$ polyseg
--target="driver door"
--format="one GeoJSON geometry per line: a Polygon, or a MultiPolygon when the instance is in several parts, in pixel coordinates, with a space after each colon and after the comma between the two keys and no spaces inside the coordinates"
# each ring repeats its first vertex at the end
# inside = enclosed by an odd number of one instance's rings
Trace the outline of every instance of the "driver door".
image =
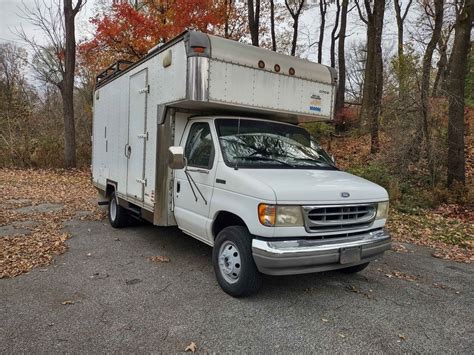
{"type": "Polygon", "coordinates": [[[187,163],[186,169],[175,170],[174,189],[174,214],[180,228],[186,232],[206,242],[212,242],[212,237],[207,235],[207,225],[209,218],[210,203],[212,198],[216,169],[216,157],[215,140],[208,122],[198,121],[192,123],[186,130],[185,135],[186,139],[184,147],[185,156],[187,163]]]}

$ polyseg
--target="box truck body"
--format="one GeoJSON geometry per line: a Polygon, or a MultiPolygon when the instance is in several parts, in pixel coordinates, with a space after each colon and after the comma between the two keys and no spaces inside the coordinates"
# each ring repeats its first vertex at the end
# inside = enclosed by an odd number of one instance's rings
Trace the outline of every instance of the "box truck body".
{"type": "Polygon", "coordinates": [[[384,230],[388,200],[387,192],[377,185],[338,170],[327,155],[297,123],[332,120],[337,79],[333,68],[198,32],[188,31],[173,40],[150,50],[147,56],[135,63],[118,62],[99,75],[94,95],[93,128],[92,181],[99,191],[101,203],[109,204],[109,219],[115,227],[124,226],[129,215],[138,216],[158,226],[177,226],[186,233],[214,247],[213,260],[218,281],[225,291],[235,296],[253,293],[258,286],[261,272],[276,275],[338,269],[357,270],[389,248],[390,238],[384,230]]]}

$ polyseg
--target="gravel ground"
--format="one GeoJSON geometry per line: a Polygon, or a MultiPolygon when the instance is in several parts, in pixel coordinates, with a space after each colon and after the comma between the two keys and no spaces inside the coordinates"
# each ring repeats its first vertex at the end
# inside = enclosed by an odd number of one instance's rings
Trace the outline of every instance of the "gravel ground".
{"type": "Polygon", "coordinates": [[[214,277],[211,261],[211,248],[185,235],[173,228],[160,228],[142,225],[120,230],[113,229],[105,222],[76,221],[69,222],[67,228],[74,236],[68,241],[69,251],[55,259],[54,264],[11,279],[0,279],[0,353],[35,352],[182,352],[192,341],[197,344],[198,352],[333,352],[346,353],[375,352],[474,353],[474,266],[432,258],[431,250],[406,244],[406,253],[389,252],[358,275],[347,275],[336,272],[282,277],[265,277],[263,287],[257,295],[244,299],[235,299],[222,292],[214,277]],[[148,258],[159,255],[171,258],[169,263],[154,263],[148,258]]]}

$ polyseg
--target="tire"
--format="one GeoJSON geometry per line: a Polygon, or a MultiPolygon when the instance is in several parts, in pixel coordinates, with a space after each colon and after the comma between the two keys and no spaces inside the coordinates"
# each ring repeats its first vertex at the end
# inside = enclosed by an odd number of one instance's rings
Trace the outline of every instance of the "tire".
{"type": "Polygon", "coordinates": [[[340,269],[339,271],[344,273],[351,274],[359,272],[365,269],[369,264],[369,262],[366,263],[362,264],[361,264],[346,268],[340,269]]]}
{"type": "Polygon", "coordinates": [[[256,293],[261,286],[262,282],[262,275],[257,268],[253,258],[251,245],[252,237],[247,228],[243,226],[229,226],[220,231],[215,240],[212,257],[214,269],[218,283],[225,292],[234,297],[244,297],[256,293]]]}
{"type": "Polygon", "coordinates": [[[113,192],[110,197],[108,208],[108,219],[111,226],[115,228],[121,228],[127,226],[129,222],[129,217],[126,209],[122,207],[118,204],[118,200],[116,196],[115,192],[113,192]]]}

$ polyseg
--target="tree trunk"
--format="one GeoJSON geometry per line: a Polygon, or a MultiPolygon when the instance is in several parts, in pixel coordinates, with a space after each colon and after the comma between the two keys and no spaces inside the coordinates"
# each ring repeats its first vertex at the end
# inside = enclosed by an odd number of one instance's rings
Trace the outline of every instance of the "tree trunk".
{"type": "Polygon", "coordinates": [[[435,179],[434,172],[434,163],[432,155],[431,136],[431,128],[429,106],[429,98],[430,76],[432,65],[432,59],[435,48],[440,39],[443,21],[444,9],[444,0],[434,0],[435,13],[434,16],[434,27],[431,38],[426,48],[423,58],[422,67],[421,90],[421,129],[422,135],[419,135],[419,143],[424,139],[426,146],[426,150],[429,168],[432,180],[433,183],[435,179]]]}
{"type": "Polygon", "coordinates": [[[259,46],[259,31],[260,11],[260,0],[255,0],[255,7],[254,4],[254,0],[248,0],[248,12],[249,28],[251,36],[252,44],[254,46],[259,46]]]}
{"type": "Polygon", "coordinates": [[[322,54],[324,37],[325,27],[327,8],[327,4],[326,0],[320,0],[319,2],[320,16],[321,17],[319,33],[318,50],[318,63],[322,63],[322,54]]]}
{"type": "Polygon", "coordinates": [[[299,19],[305,0],[303,0],[293,1],[292,3],[298,7],[294,10],[291,5],[288,2],[288,0],[285,0],[285,5],[290,13],[293,19],[293,34],[291,52],[291,56],[295,56],[296,52],[298,33],[299,19]]]}
{"type": "Polygon", "coordinates": [[[465,81],[467,70],[467,63],[469,52],[471,45],[470,41],[471,23],[473,16],[472,1],[466,0],[463,9],[456,20],[455,33],[455,37],[452,52],[453,61],[451,71],[448,79],[449,95],[448,139],[448,158],[447,183],[449,187],[455,182],[465,183],[465,167],[464,144],[464,101],[465,81]]]}
{"type": "Polygon", "coordinates": [[[336,9],[335,20],[333,28],[331,34],[330,58],[330,63],[331,67],[335,68],[335,54],[336,34],[337,30],[339,26],[339,19],[341,6],[340,5],[340,0],[336,0],[336,9]]]}
{"type": "Polygon", "coordinates": [[[338,73],[339,71],[338,87],[336,95],[335,106],[335,110],[336,114],[341,112],[344,105],[346,78],[345,53],[345,43],[347,23],[348,4],[349,0],[342,0],[341,12],[340,27],[338,37],[338,73]]]}
{"type": "Polygon", "coordinates": [[[409,1],[402,15],[402,7],[401,0],[394,0],[395,14],[396,14],[398,47],[397,45],[398,53],[398,63],[399,91],[400,98],[406,91],[406,73],[404,53],[404,22],[407,15],[410,7],[412,3],[412,0],[409,1]]]}
{"type": "Polygon", "coordinates": [[[225,4],[224,2],[225,8],[225,15],[224,32],[224,36],[225,38],[229,38],[229,13],[232,6],[232,0],[225,0],[225,4]]]}
{"type": "Polygon", "coordinates": [[[432,97],[436,97],[440,96],[442,90],[441,89],[442,86],[446,86],[442,83],[444,83],[446,79],[446,73],[448,62],[447,50],[449,37],[445,39],[441,38],[438,44],[439,56],[439,60],[437,64],[437,72],[434,84],[433,83],[432,97]]]}
{"type": "Polygon", "coordinates": [[[363,19],[360,8],[358,8],[361,17],[367,25],[367,58],[365,68],[363,95],[361,109],[361,121],[370,124],[371,144],[371,153],[375,153],[379,151],[379,120],[383,90],[383,68],[382,49],[381,44],[383,28],[383,21],[385,9],[385,0],[375,1],[372,9],[370,0],[364,0],[367,13],[367,19],[363,19]]]}
{"type": "Polygon", "coordinates": [[[275,29],[275,25],[274,0],[270,0],[270,16],[271,32],[272,46],[272,50],[276,52],[277,48],[276,41],[275,29]]]}
{"type": "Polygon", "coordinates": [[[78,0],[76,7],[72,7],[72,0],[64,0],[63,5],[64,6],[65,52],[64,76],[61,85],[61,92],[63,108],[65,152],[65,168],[76,168],[76,155],[75,132],[74,105],[73,97],[74,89],[75,64],[76,56],[75,27],[75,17],[81,6],[83,0],[78,0]]]}

